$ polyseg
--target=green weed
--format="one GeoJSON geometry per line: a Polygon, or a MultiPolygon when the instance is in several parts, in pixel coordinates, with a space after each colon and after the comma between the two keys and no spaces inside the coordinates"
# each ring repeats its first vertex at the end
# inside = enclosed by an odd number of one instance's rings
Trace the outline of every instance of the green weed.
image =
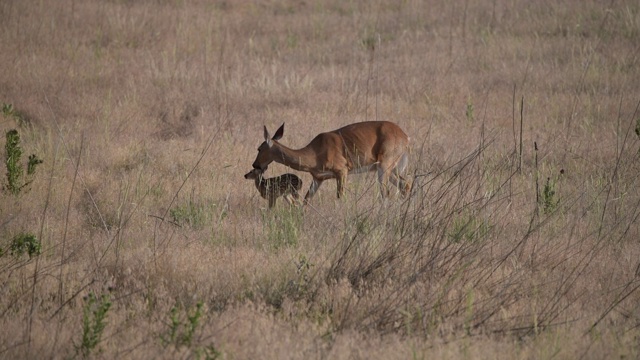
{"type": "Polygon", "coordinates": [[[297,245],[301,233],[303,221],[303,213],[302,209],[295,207],[282,207],[272,209],[272,211],[264,212],[262,216],[263,227],[267,236],[269,244],[276,250],[283,247],[297,245]]]}
{"type": "Polygon", "coordinates": [[[469,98],[467,102],[465,114],[466,117],[469,122],[473,122],[474,118],[474,106],[470,98],[469,98]]]}
{"type": "MultiPolygon", "coordinates": [[[[170,210],[170,215],[174,223],[181,225],[187,225],[192,228],[197,229],[201,229],[206,225],[210,223],[213,219],[214,210],[217,206],[213,203],[196,201],[192,195],[188,200],[182,204],[175,207],[170,210]]],[[[223,209],[218,216],[218,220],[221,221],[227,216],[226,209],[223,209]]]]}
{"type": "Polygon", "coordinates": [[[2,108],[2,112],[4,116],[11,117],[15,116],[15,111],[12,104],[3,103],[2,108]]]}
{"type": "Polygon", "coordinates": [[[311,273],[310,275],[311,268],[315,265],[308,261],[307,256],[300,255],[299,259],[296,263],[297,273],[297,277],[289,283],[289,291],[293,298],[298,299],[303,297],[309,293],[311,285],[311,273]]]}
{"type": "Polygon", "coordinates": [[[40,159],[34,154],[29,156],[27,166],[27,177],[23,181],[24,175],[24,169],[21,162],[22,153],[23,153],[20,143],[20,136],[17,130],[13,129],[8,131],[7,130],[5,148],[6,154],[5,163],[7,171],[6,175],[7,179],[7,183],[5,189],[13,195],[17,195],[27,186],[33,181],[33,177],[35,173],[37,164],[38,165],[44,161],[40,159]]]}
{"type": "Polygon", "coordinates": [[[164,334],[160,335],[160,339],[165,347],[172,344],[177,348],[184,347],[182,346],[190,347],[192,344],[194,335],[197,329],[203,314],[203,302],[197,302],[195,309],[185,310],[185,315],[181,315],[180,307],[174,306],[170,311],[170,320],[169,329],[164,334]]]}
{"type": "Polygon", "coordinates": [[[13,238],[10,245],[10,251],[11,255],[17,258],[22,256],[26,252],[31,259],[35,255],[41,255],[41,244],[35,235],[27,233],[21,233],[13,238]]]}
{"type": "Polygon", "coordinates": [[[102,295],[99,299],[92,291],[85,299],[85,304],[83,308],[83,327],[82,340],[80,345],[76,345],[76,352],[82,355],[82,357],[87,358],[96,348],[99,344],[104,330],[107,324],[106,321],[107,314],[111,306],[112,305],[108,295],[102,295]]]}
{"type": "Polygon", "coordinates": [[[290,31],[287,34],[286,39],[287,47],[290,49],[294,49],[298,46],[298,42],[299,42],[297,34],[294,33],[290,31]]]}
{"type": "Polygon", "coordinates": [[[6,134],[6,143],[5,148],[6,152],[7,186],[8,191],[14,194],[18,194],[21,188],[20,183],[23,173],[23,169],[20,165],[20,159],[22,155],[22,150],[19,144],[20,138],[17,130],[9,130],[6,134]]]}
{"type": "Polygon", "coordinates": [[[196,359],[200,359],[204,358],[206,360],[212,360],[217,359],[222,357],[222,353],[213,345],[209,345],[204,347],[199,347],[195,349],[194,354],[196,359]]]}
{"type": "Polygon", "coordinates": [[[376,40],[375,34],[370,34],[366,36],[361,40],[361,44],[366,50],[370,51],[374,51],[375,50],[376,40]]]}
{"type": "Polygon", "coordinates": [[[549,214],[553,212],[557,207],[559,200],[556,194],[556,181],[548,177],[543,189],[542,194],[541,203],[542,201],[542,209],[544,214],[549,214]]]}
{"type": "Polygon", "coordinates": [[[2,106],[2,114],[6,117],[12,118],[17,121],[17,122],[19,126],[23,126],[24,124],[28,123],[29,119],[27,115],[14,108],[13,104],[7,103],[3,103],[2,106]]]}
{"type": "Polygon", "coordinates": [[[464,241],[474,241],[486,236],[489,230],[489,225],[486,220],[482,220],[471,214],[464,214],[463,216],[457,217],[453,220],[452,228],[449,233],[449,237],[452,242],[457,243],[464,241]]]}

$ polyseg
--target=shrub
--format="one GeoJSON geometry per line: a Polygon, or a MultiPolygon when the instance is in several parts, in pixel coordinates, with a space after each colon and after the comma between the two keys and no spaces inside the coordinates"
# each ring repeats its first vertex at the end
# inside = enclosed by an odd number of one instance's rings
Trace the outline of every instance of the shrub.
{"type": "Polygon", "coordinates": [[[553,212],[557,207],[559,200],[556,194],[556,182],[550,178],[548,178],[544,186],[542,194],[542,205],[544,214],[549,214],[553,212]]]}
{"type": "MultiPolygon", "coordinates": [[[[173,306],[170,311],[170,321],[169,328],[165,333],[160,335],[160,339],[165,347],[172,344],[175,348],[186,347],[191,347],[195,333],[200,323],[203,313],[203,302],[198,302],[195,307],[195,309],[188,309],[184,311],[184,315],[182,315],[179,306],[173,306]]],[[[198,352],[204,352],[207,356],[211,355],[215,355],[214,358],[217,357],[217,353],[212,346],[204,348],[197,348],[198,352]]]]}
{"type": "Polygon", "coordinates": [[[35,255],[41,255],[41,244],[35,235],[27,233],[21,233],[13,238],[11,242],[10,249],[11,254],[16,257],[20,257],[26,252],[30,258],[35,255]]]}
{"type": "Polygon", "coordinates": [[[83,328],[81,344],[76,346],[76,352],[81,354],[85,358],[89,356],[96,348],[99,344],[104,330],[107,324],[106,321],[107,314],[111,306],[111,303],[108,295],[102,295],[99,299],[92,291],[85,299],[85,304],[83,308],[83,328]]]}
{"type": "Polygon", "coordinates": [[[30,184],[33,180],[37,165],[41,164],[44,161],[40,159],[34,154],[29,156],[27,166],[27,178],[23,180],[24,174],[24,169],[21,163],[22,149],[20,145],[20,136],[17,130],[13,129],[6,132],[6,145],[5,143],[6,157],[5,161],[7,172],[7,181],[6,190],[15,195],[19,194],[21,190],[30,184]]]}
{"type": "Polygon", "coordinates": [[[302,209],[294,207],[284,207],[263,213],[263,226],[267,235],[269,243],[276,250],[283,247],[294,246],[298,244],[304,218],[304,214],[302,209]]]}
{"type": "Polygon", "coordinates": [[[454,218],[452,228],[449,233],[449,236],[452,242],[457,243],[463,241],[473,241],[483,237],[488,233],[489,225],[486,221],[478,219],[477,217],[470,214],[468,214],[454,218]]]}

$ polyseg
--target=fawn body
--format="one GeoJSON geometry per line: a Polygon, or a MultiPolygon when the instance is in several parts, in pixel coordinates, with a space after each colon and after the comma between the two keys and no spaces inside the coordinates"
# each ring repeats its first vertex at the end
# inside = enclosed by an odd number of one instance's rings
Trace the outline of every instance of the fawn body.
{"type": "Polygon", "coordinates": [[[299,191],[302,187],[302,180],[296,175],[288,173],[272,178],[264,178],[262,170],[254,169],[244,175],[245,179],[254,179],[256,187],[264,199],[268,199],[270,209],[274,206],[278,197],[283,196],[286,201],[291,204],[300,202],[300,198],[299,191]]]}

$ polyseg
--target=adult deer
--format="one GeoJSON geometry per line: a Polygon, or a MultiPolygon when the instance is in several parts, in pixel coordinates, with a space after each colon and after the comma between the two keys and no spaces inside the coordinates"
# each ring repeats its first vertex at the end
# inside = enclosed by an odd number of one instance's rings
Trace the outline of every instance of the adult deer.
{"type": "Polygon", "coordinates": [[[296,150],[287,147],[277,142],[283,137],[284,123],[271,138],[265,125],[264,129],[264,142],[258,147],[258,154],[253,164],[253,168],[265,171],[270,163],[277,162],[300,171],[309,172],[312,176],[313,180],[305,197],[305,204],[312,198],[324,180],[335,178],[337,182],[337,197],[344,195],[347,174],[361,173],[371,171],[377,171],[383,197],[388,196],[389,192],[388,185],[389,180],[396,185],[404,197],[411,190],[411,183],[402,176],[408,164],[408,154],[409,138],[399,126],[391,122],[383,121],[370,121],[352,124],[333,131],[319,134],[306,146],[296,150]]]}

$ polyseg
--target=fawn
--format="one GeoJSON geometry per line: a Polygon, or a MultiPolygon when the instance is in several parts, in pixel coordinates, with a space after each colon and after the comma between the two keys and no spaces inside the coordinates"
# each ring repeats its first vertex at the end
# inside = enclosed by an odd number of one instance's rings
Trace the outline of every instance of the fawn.
{"type": "Polygon", "coordinates": [[[244,175],[245,179],[254,179],[256,188],[257,188],[263,198],[269,200],[269,208],[275,207],[276,199],[281,196],[284,196],[284,198],[289,204],[300,203],[300,196],[298,192],[302,187],[302,180],[296,175],[288,173],[272,178],[263,178],[263,172],[259,169],[254,169],[244,175]]]}

